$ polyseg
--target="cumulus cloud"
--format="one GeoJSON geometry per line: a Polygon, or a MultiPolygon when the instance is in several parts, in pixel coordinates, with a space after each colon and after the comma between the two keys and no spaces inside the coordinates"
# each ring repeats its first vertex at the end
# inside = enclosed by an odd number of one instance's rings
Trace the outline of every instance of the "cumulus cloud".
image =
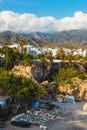
{"type": "Polygon", "coordinates": [[[81,29],[87,29],[87,14],[83,12],[79,11],[80,12],[75,12],[74,16],[72,17],[65,17],[61,19],[55,19],[55,18],[50,16],[46,17],[38,17],[34,14],[30,14],[26,13],[23,14],[17,13],[10,11],[3,11],[1,12],[0,13],[0,32],[7,31],[9,30],[15,32],[27,33],[32,32],[47,32],[62,31],[66,30],[81,29]]]}

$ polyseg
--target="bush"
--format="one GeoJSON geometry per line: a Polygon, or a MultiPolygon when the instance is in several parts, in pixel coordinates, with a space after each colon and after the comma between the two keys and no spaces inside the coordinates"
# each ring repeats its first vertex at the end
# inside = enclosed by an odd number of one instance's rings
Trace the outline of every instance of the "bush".
{"type": "Polygon", "coordinates": [[[83,80],[87,78],[86,75],[87,74],[82,73],[84,74],[79,74],[79,78],[83,80]]]}
{"type": "Polygon", "coordinates": [[[72,69],[73,68],[69,68],[65,69],[63,68],[61,69],[60,69],[58,73],[55,75],[53,79],[55,83],[56,82],[58,84],[71,84],[72,82],[72,78],[77,76],[77,71],[72,69]]]}

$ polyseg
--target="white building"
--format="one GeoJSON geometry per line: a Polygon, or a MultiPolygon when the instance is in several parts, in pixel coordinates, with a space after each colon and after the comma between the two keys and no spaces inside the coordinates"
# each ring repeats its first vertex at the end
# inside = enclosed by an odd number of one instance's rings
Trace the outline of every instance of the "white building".
{"type": "Polygon", "coordinates": [[[87,53],[87,50],[86,49],[82,50],[84,49],[78,49],[74,51],[73,54],[74,55],[79,55],[85,57],[87,53]]]}
{"type": "MultiPolygon", "coordinates": [[[[56,56],[58,49],[59,48],[53,48],[55,49],[49,48],[38,48],[32,45],[24,45],[22,48],[22,52],[25,53],[23,52],[29,53],[34,55],[43,54],[47,55],[49,52],[52,52],[52,56],[55,57],[56,57],[56,56]]],[[[87,53],[87,51],[85,48],[84,50],[80,48],[81,49],[73,49],[63,48],[62,50],[64,51],[65,55],[72,55],[70,54],[75,55],[79,55],[85,57],[87,53]]],[[[9,45],[7,46],[13,48],[14,47],[18,49],[20,52],[21,47],[20,49],[20,45],[15,43],[16,44],[9,45]]],[[[0,45],[0,48],[4,47],[0,45]]]]}

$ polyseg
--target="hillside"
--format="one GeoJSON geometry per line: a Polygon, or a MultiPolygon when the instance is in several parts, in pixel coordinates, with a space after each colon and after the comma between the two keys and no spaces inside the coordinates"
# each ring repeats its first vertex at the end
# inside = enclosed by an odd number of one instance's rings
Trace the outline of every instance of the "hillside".
{"type": "Polygon", "coordinates": [[[46,44],[50,44],[50,42],[38,39],[32,36],[25,35],[17,33],[9,32],[11,31],[8,31],[0,33],[0,44],[1,46],[3,41],[4,41],[8,43],[8,46],[10,43],[10,45],[15,43],[19,44],[17,43],[21,40],[24,40],[26,45],[27,44],[33,45],[37,47],[42,47],[46,45],[46,44]]]}
{"type": "MultiPolygon", "coordinates": [[[[34,64],[31,66],[15,66],[12,70],[13,73],[18,76],[18,75],[20,76],[21,75],[30,79],[32,82],[40,84],[44,84],[48,86],[49,89],[48,89],[50,92],[50,88],[52,93],[54,87],[56,83],[51,81],[53,81],[54,74],[55,75],[56,75],[60,69],[65,68],[69,68],[69,63],[63,63],[63,62],[56,64],[51,65],[49,64],[44,64],[40,62],[35,64],[34,64]]],[[[67,84],[65,83],[64,85],[64,81],[65,77],[63,80],[63,84],[60,84],[56,92],[58,94],[62,93],[63,95],[64,93],[67,94],[74,95],[76,99],[76,100],[80,101],[83,100],[87,100],[87,80],[86,76],[83,80],[79,78],[78,77],[78,76],[72,78],[72,82],[70,82],[67,84]]],[[[71,65],[71,69],[72,68],[78,71],[78,75],[81,74],[82,74],[87,71],[86,68],[87,70],[87,62],[79,63],[74,62],[74,64],[72,61],[71,65]]],[[[64,73],[63,74],[64,76],[64,73]]]]}
{"type": "Polygon", "coordinates": [[[71,30],[69,31],[63,31],[49,34],[41,33],[38,32],[29,34],[31,36],[33,36],[39,39],[43,39],[48,41],[56,43],[58,42],[62,42],[74,40],[78,41],[76,40],[81,41],[87,41],[87,30],[71,30]]]}
{"type": "Polygon", "coordinates": [[[87,30],[71,30],[69,31],[65,31],[53,33],[49,34],[41,33],[38,32],[29,34],[31,36],[35,37],[39,39],[48,41],[56,44],[54,45],[60,47],[75,48],[81,48],[79,47],[83,48],[87,48],[87,30]]]}
{"type": "Polygon", "coordinates": [[[0,46],[4,40],[5,41],[9,44],[18,43],[20,39],[24,40],[26,43],[27,44],[33,45],[37,47],[52,47],[50,48],[58,47],[63,48],[61,47],[72,48],[76,48],[74,49],[81,48],[87,48],[87,30],[73,30],[69,31],[65,31],[53,33],[49,34],[37,32],[33,33],[25,34],[15,33],[8,31],[0,33],[0,46]]]}

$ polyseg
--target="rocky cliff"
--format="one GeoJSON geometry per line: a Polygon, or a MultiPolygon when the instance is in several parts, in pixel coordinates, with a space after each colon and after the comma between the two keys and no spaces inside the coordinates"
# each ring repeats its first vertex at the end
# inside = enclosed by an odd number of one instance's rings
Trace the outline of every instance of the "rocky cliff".
{"type": "Polygon", "coordinates": [[[48,64],[48,65],[40,62],[38,63],[33,66],[32,65],[31,71],[33,78],[40,83],[46,80],[50,81],[52,78],[56,73],[57,71],[58,73],[59,68],[59,64],[55,65],[52,65],[48,64]]]}
{"type": "MultiPolygon", "coordinates": [[[[30,79],[34,82],[42,84],[43,82],[48,81],[46,84],[46,86],[48,86],[50,88],[53,86],[52,85],[51,83],[51,87],[50,86],[49,82],[51,82],[54,75],[58,72],[60,68],[67,68],[69,66],[70,68],[70,64],[68,63],[64,63],[52,64],[48,64],[39,62],[37,63],[32,64],[34,65],[28,66],[15,66],[13,70],[13,72],[17,75],[22,75],[30,79]]],[[[67,94],[74,95],[77,100],[87,100],[87,80],[83,80],[76,78],[74,80],[73,78],[73,83],[71,84],[60,86],[59,87],[57,92],[58,94],[62,93],[63,94],[67,94]]],[[[87,64],[85,63],[72,63],[71,66],[79,71],[77,72],[80,73],[87,71],[86,68],[87,70],[87,64]]],[[[54,87],[54,84],[53,85],[54,87]]]]}
{"type": "Polygon", "coordinates": [[[78,101],[80,101],[87,100],[87,80],[83,80],[76,78],[75,78],[72,84],[65,85],[63,86],[59,86],[58,90],[59,92],[60,93],[65,94],[74,95],[75,99],[78,101]]]}

